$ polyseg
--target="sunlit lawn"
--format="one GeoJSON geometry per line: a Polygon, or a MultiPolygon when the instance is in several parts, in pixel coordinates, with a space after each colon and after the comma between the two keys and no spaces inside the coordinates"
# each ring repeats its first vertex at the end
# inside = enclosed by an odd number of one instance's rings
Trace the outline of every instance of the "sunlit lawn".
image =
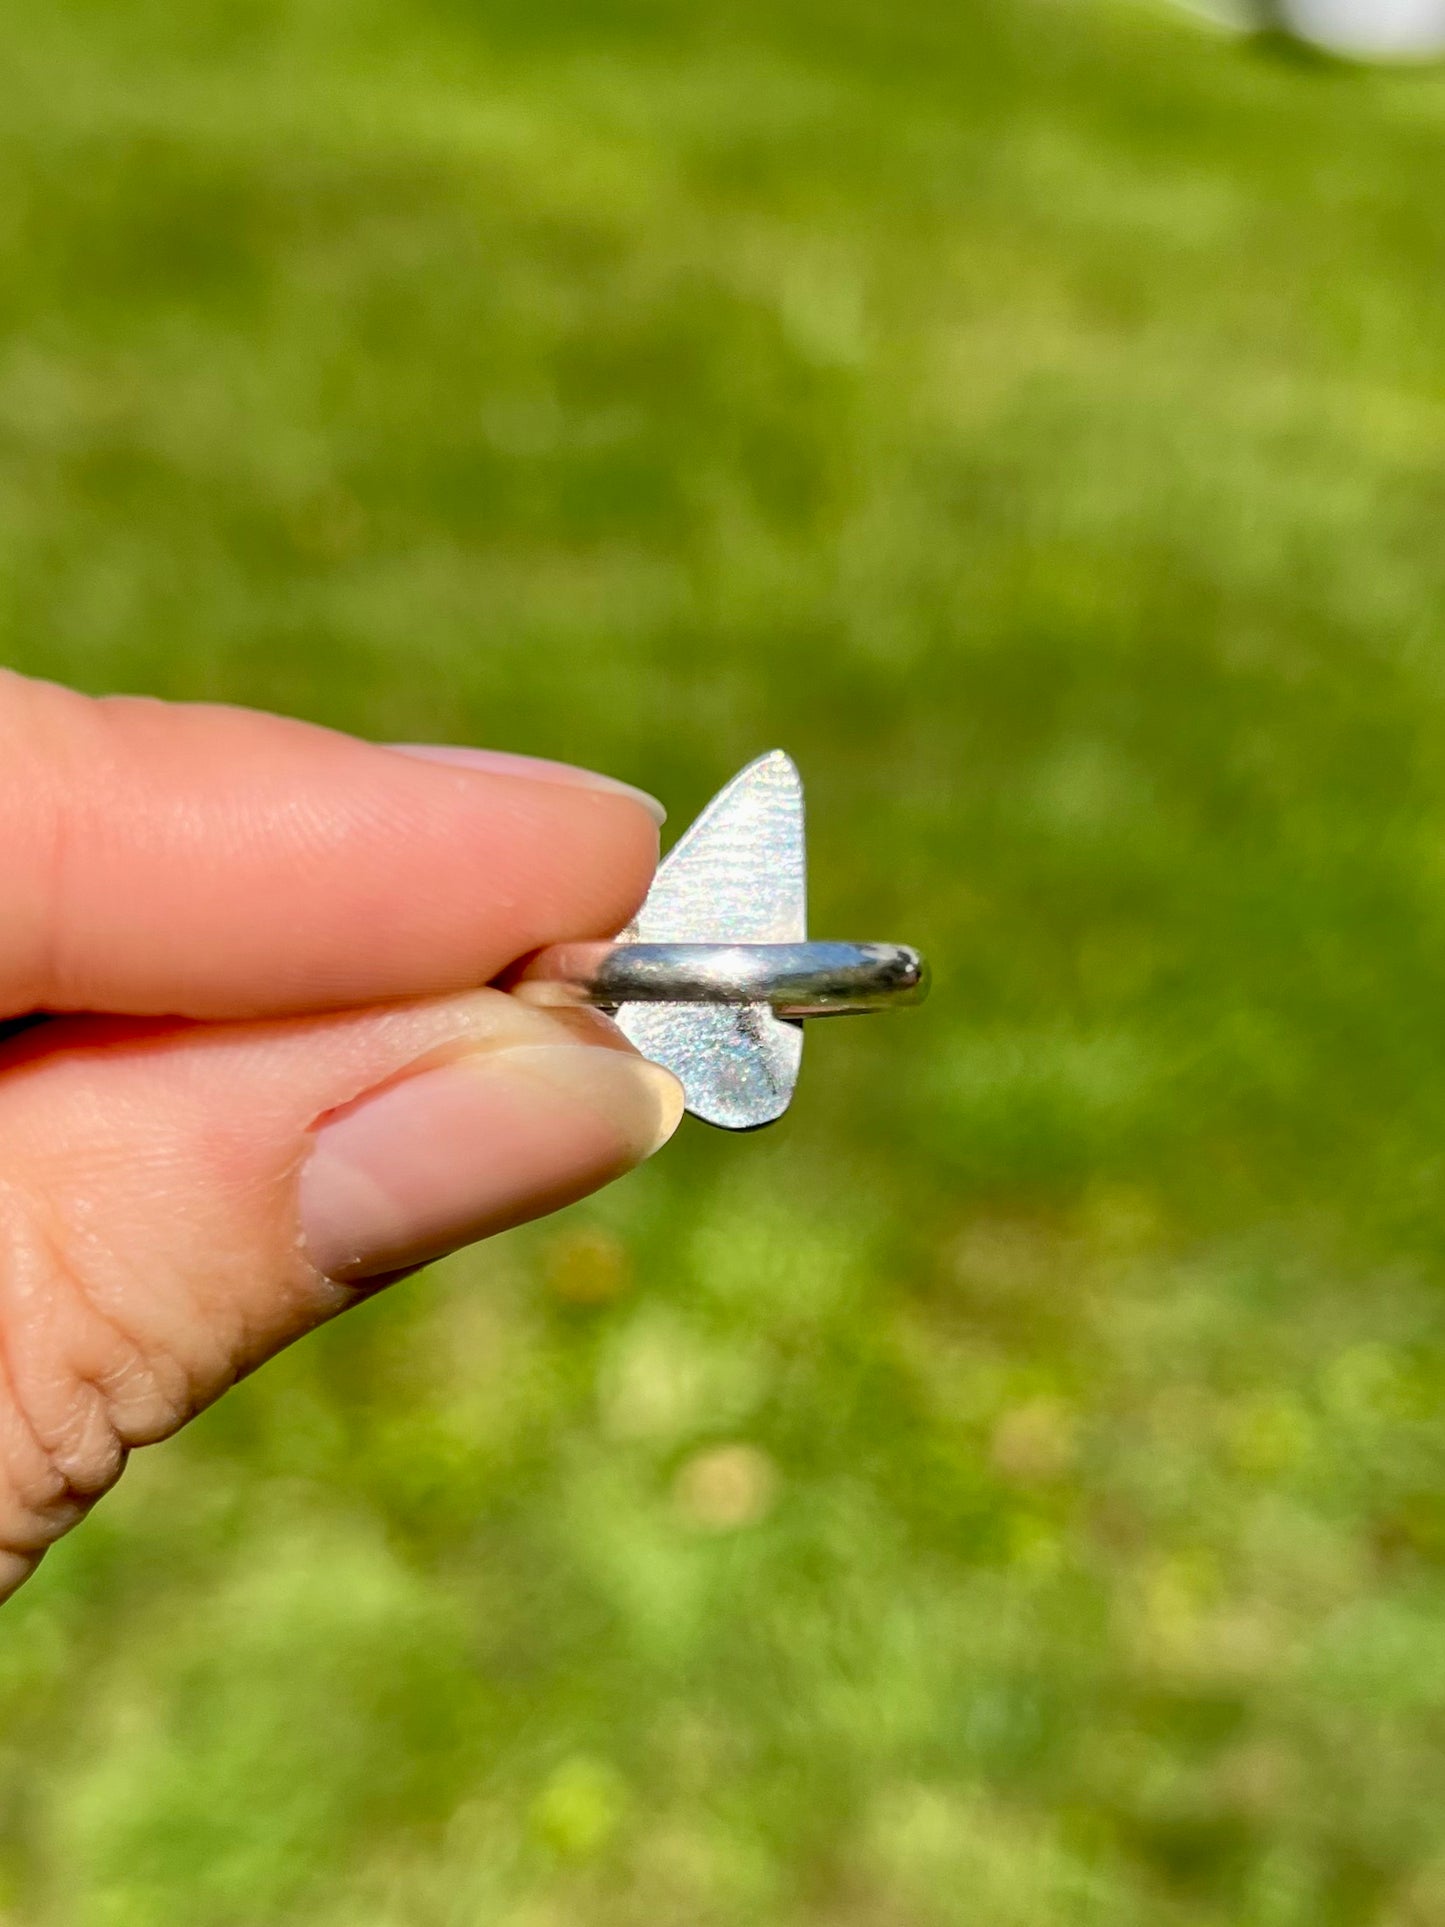
{"type": "Polygon", "coordinates": [[[61,0],[0,18],[0,620],[6,661],[84,684],[279,706],[386,739],[481,741],[589,762],[661,792],[679,824],[750,754],[784,744],[810,783],[816,930],[923,944],[940,980],[925,1013],[814,1034],[796,1109],[777,1131],[735,1140],[695,1127],[605,1199],[408,1283],[244,1386],[182,1440],[150,1454],[5,1615],[0,1644],[0,1918],[19,1927],[1194,1927],[1426,1927],[1445,1919],[1445,393],[1445,78],[1362,77],[1218,38],[1178,14],[1036,0],[746,0],[715,10],[671,0],[61,0]]]}

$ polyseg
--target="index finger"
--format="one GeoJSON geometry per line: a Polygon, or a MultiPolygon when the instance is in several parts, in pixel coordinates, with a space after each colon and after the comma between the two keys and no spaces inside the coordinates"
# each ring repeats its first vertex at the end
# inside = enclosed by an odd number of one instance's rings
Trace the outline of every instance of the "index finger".
{"type": "Polygon", "coordinates": [[[657,823],[636,793],[584,772],[458,752],[433,760],[281,717],[225,706],[168,704],[141,698],[93,698],[0,671],[0,1018],[43,1008],[222,1018],[332,1008],[481,986],[522,953],[553,941],[611,934],[626,922],[645,894],[657,857],[657,823]]]}

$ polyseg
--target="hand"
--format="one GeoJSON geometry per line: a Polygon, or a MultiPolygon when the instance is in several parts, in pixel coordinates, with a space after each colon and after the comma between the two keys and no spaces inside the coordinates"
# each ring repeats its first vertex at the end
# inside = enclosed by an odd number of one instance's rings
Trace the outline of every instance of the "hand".
{"type": "Polygon", "coordinates": [[[482,984],[533,947],[616,932],[640,904],[657,858],[656,818],[640,794],[577,770],[484,752],[385,749],[281,718],[224,708],[91,698],[0,672],[0,1019],[65,1012],[0,1044],[0,1597],[119,1475],[130,1448],[164,1438],[277,1349],[407,1268],[581,1196],[642,1159],[669,1137],[682,1112],[679,1087],[591,1013],[539,1013],[482,984]]]}

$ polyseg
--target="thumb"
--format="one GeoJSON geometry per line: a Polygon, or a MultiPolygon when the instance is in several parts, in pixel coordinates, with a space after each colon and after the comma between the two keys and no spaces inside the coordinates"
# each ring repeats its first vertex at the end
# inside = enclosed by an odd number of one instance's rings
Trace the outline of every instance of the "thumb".
{"type": "Polygon", "coordinates": [[[262,1360],[402,1270],[579,1197],[646,1157],[671,1135],[682,1113],[681,1088],[591,1013],[543,1013],[489,992],[311,1019],[205,1026],[116,1018],[59,1021],[12,1043],[0,1056],[0,1597],[23,1579],[45,1551],[117,1477],[131,1448],[165,1438],[262,1360]]]}

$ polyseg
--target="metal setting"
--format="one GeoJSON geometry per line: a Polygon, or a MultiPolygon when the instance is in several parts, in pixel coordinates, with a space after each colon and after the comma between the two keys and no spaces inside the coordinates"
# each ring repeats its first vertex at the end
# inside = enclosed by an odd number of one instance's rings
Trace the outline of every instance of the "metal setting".
{"type": "Polygon", "coordinates": [[[671,1070],[683,1084],[689,1112],[724,1129],[754,1129],[781,1116],[791,1100],[802,1052],[801,1019],[873,1011],[921,1002],[928,989],[927,965],[915,950],[891,944],[809,942],[806,937],[806,862],[801,778],[790,758],[775,750],[746,767],[711,802],[669,853],[634,924],[612,942],[552,946],[534,956],[509,985],[523,999],[541,1005],[590,1005],[606,1009],[641,1053],[671,1070]]]}
{"type": "Polygon", "coordinates": [[[794,944],[672,944],[612,942],[555,946],[540,954],[518,979],[517,987],[535,1004],[592,1005],[610,1010],[629,1003],[671,1003],[701,1005],[766,1004],[776,1016],[798,1020],[828,1015],[860,1014],[923,1001],[928,986],[927,968],[917,951],[901,945],[810,942],[794,944]]]}

